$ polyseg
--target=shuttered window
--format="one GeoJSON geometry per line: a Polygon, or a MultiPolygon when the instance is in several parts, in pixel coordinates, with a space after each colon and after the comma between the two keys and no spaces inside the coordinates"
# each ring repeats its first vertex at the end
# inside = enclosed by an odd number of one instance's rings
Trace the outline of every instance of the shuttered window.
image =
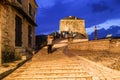
{"type": "Polygon", "coordinates": [[[17,46],[21,47],[22,45],[22,19],[18,16],[16,14],[15,21],[15,46],[17,46]]]}
{"type": "Polygon", "coordinates": [[[21,5],[22,3],[22,1],[21,0],[17,0],[17,3],[18,1],[21,5]]]}
{"type": "Polygon", "coordinates": [[[30,3],[29,6],[29,15],[32,16],[32,7],[30,3]]]}
{"type": "Polygon", "coordinates": [[[29,24],[28,29],[28,46],[31,47],[32,43],[32,28],[29,24]]]}

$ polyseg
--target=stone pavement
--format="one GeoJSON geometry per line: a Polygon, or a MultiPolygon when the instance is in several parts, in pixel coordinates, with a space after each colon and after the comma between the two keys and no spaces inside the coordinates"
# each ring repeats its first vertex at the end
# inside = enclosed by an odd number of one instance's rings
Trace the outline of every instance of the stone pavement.
{"type": "Polygon", "coordinates": [[[108,68],[106,68],[99,66],[95,63],[83,58],[73,54],[72,53],[69,57],[68,55],[64,53],[67,49],[65,46],[67,45],[67,41],[60,41],[60,42],[54,45],[53,53],[51,54],[47,54],[47,50],[45,46],[43,49],[42,49],[36,54],[34,56],[30,61],[26,62],[26,63],[11,74],[2,80],[120,80],[120,76],[119,74],[120,72],[115,71],[111,72],[108,68]]]}

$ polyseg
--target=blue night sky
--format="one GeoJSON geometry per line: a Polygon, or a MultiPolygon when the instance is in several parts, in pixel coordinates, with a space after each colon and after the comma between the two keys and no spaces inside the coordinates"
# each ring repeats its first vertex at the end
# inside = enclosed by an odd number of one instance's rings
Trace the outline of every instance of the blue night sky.
{"type": "Polygon", "coordinates": [[[59,29],[59,25],[60,19],[64,18],[68,16],[76,16],[76,17],[85,19],[85,24],[86,30],[88,35],[91,35],[93,33],[95,25],[96,27],[97,25],[98,30],[104,31],[103,33],[108,30],[110,30],[117,29],[113,31],[116,34],[120,34],[120,0],[36,0],[38,7],[36,17],[37,26],[36,29],[36,33],[37,35],[42,34],[46,34],[50,33],[54,31],[58,31],[59,29]]]}

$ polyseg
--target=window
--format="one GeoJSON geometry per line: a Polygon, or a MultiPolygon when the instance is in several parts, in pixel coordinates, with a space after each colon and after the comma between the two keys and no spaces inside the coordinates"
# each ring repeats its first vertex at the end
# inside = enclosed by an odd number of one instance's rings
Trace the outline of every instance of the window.
{"type": "Polygon", "coordinates": [[[17,46],[21,47],[22,45],[22,19],[18,16],[16,14],[15,21],[15,46],[17,46]]]}
{"type": "Polygon", "coordinates": [[[18,1],[21,5],[22,3],[22,1],[21,0],[17,0],[17,3],[18,1]]]}
{"type": "Polygon", "coordinates": [[[30,3],[29,6],[29,15],[32,16],[32,7],[30,3]]]}
{"type": "Polygon", "coordinates": [[[28,26],[28,46],[31,47],[32,43],[32,27],[30,26],[28,26]]]}

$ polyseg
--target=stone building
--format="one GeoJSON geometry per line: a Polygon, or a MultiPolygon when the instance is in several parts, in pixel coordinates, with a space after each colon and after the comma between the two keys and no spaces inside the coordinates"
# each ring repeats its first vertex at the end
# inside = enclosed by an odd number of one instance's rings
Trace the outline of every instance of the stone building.
{"type": "Polygon", "coordinates": [[[75,33],[76,34],[78,34],[74,37],[76,38],[81,39],[87,39],[88,41],[88,36],[87,36],[85,27],[85,23],[84,19],[80,19],[76,17],[72,16],[69,16],[60,20],[60,33],[69,33],[67,34],[72,33],[73,33],[73,37],[75,33]]]}
{"type": "MultiPolygon", "coordinates": [[[[35,17],[37,5],[35,1],[36,0],[0,0],[0,52],[5,51],[6,48],[10,48],[8,49],[13,50],[17,52],[22,52],[26,50],[27,49],[28,49],[32,50],[35,46],[35,28],[36,24],[35,21],[35,17]]],[[[0,58],[1,60],[1,56],[0,54],[0,58]]]]}

